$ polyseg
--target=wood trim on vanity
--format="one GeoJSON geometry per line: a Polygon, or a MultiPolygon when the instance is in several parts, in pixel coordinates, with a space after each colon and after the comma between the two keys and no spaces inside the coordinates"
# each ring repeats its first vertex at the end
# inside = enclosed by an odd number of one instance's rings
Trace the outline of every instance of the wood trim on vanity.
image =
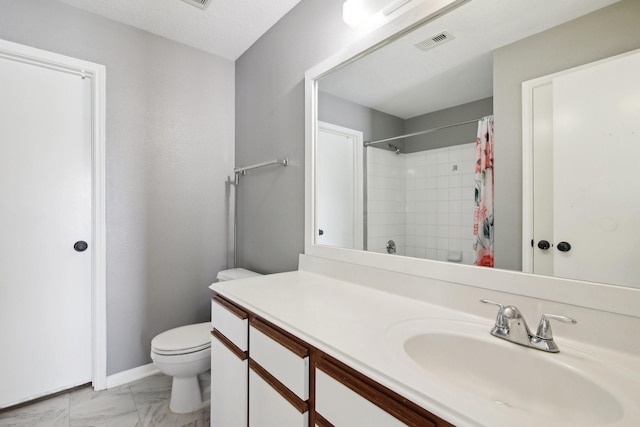
{"type": "Polygon", "coordinates": [[[211,333],[213,337],[214,337],[220,342],[236,356],[242,361],[246,360],[248,357],[248,352],[242,350],[238,347],[230,340],[221,333],[221,332],[214,328],[211,333]]]}
{"type": "Polygon", "coordinates": [[[309,360],[309,397],[308,402],[310,410],[309,413],[309,426],[314,427],[333,427],[325,418],[318,419],[318,415],[315,409],[316,403],[316,372],[315,367],[319,352],[320,351],[310,346],[311,350],[309,360]],[[319,422],[325,422],[325,424],[319,424],[319,422]]]}
{"type": "Polygon", "coordinates": [[[310,425],[318,427],[336,427],[319,414],[316,411],[315,416],[315,423],[310,425]]]}
{"type": "Polygon", "coordinates": [[[223,297],[217,294],[212,297],[213,301],[222,306],[236,316],[243,320],[248,318],[249,316],[248,312],[243,309],[232,302],[223,297]]]}
{"type": "Polygon", "coordinates": [[[309,411],[309,404],[301,399],[265,369],[251,358],[249,358],[249,368],[255,372],[259,376],[270,386],[275,390],[297,410],[302,414],[309,411]]]}
{"type": "Polygon", "coordinates": [[[296,337],[276,326],[255,316],[251,316],[249,321],[250,325],[270,338],[280,344],[299,357],[302,358],[309,356],[309,346],[305,343],[296,337]]]}
{"type": "MultiPolygon", "coordinates": [[[[315,367],[374,404],[410,427],[454,427],[453,425],[437,417],[428,411],[389,389],[385,387],[327,354],[320,352],[315,367]]],[[[316,413],[316,417],[321,416],[316,413]]]]}

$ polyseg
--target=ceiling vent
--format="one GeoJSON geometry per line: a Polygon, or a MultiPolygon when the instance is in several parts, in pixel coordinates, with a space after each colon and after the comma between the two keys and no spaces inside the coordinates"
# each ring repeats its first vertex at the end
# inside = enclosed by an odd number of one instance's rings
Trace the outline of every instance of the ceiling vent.
{"type": "Polygon", "coordinates": [[[207,8],[211,1],[212,0],[182,0],[186,3],[204,10],[205,9],[207,8]]]}
{"type": "Polygon", "coordinates": [[[455,37],[446,31],[444,31],[423,41],[414,45],[424,51],[426,51],[436,46],[438,46],[453,39],[455,37]]]}

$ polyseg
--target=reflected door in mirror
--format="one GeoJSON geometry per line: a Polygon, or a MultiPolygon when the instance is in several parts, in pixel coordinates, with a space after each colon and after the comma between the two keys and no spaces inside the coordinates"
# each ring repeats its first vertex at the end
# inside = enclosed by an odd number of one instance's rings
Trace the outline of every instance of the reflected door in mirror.
{"type": "Polygon", "coordinates": [[[547,250],[534,248],[534,272],[568,278],[635,286],[640,286],[640,265],[637,261],[640,244],[640,180],[638,176],[640,156],[640,84],[637,78],[640,73],[640,51],[606,60],[553,78],[551,83],[534,89],[534,146],[543,149],[534,152],[534,169],[546,168],[546,174],[536,173],[535,192],[538,198],[534,207],[534,242],[544,239],[552,239],[552,247],[547,250]]]}
{"type": "Polygon", "coordinates": [[[362,157],[363,143],[361,132],[326,123],[320,123],[318,127],[318,141],[316,151],[316,163],[331,166],[316,169],[316,233],[315,240],[317,244],[355,249],[363,249],[362,157]]]}

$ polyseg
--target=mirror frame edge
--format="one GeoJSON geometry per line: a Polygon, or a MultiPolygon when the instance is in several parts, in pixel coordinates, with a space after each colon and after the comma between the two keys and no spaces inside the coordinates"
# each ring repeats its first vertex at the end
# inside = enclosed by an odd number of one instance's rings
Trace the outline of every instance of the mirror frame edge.
{"type": "Polygon", "coordinates": [[[423,4],[386,24],[311,68],[305,74],[305,208],[304,245],[305,255],[391,271],[479,288],[509,293],[625,315],[640,317],[640,289],[635,288],[531,274],[522,272],[448,263],[438,261],[334,247],[314,244],[315,216],[315,153],[317,130],[318,79],[335,69],[347,64],[392,41],[428,21],[434,19],[469,0],[439,0],[436,6],[423,4]]]}

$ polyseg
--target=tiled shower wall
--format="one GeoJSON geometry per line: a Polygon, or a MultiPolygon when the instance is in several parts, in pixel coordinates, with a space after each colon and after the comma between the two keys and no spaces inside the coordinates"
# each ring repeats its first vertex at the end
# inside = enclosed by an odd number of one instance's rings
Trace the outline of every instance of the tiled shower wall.
{"type": "Polygon", "coordinates": [[[406,255],[406,243],[405,236],[406,220],[405,216],[406,194],[406,175],[405,156],[401,154],[397,155],[391,151],[372,148],[366,148],[367,176],[367,250],[372,251],[386,253],[386,245],[389,240],[393,240],[397,246],[397,255],[406,255]]]}
{"type": "Polygon", "coordinates": [[[475,142],[456,146],[407,154],[396,154],[390,151],[377,149],[367,149],[368,250],[385,253],[388,240],[395,240],[397,254],[415,257],[470,264],[475,261],[473,230],[475,142]]]}

